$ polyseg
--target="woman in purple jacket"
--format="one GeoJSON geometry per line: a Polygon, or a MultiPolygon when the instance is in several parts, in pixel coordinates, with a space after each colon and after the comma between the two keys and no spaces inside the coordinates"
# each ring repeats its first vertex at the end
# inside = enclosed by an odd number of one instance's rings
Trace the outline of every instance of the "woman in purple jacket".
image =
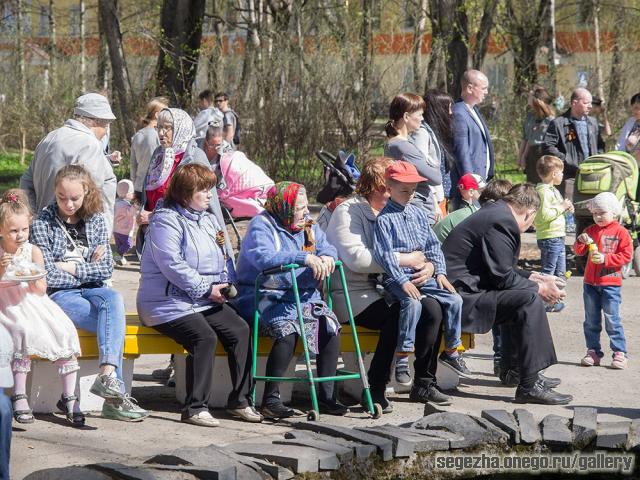
{"type": "Polygon", "coordinates": [[[164,196],[164,204],[158,204],[150,221],[141,261],[141,276],[137,299],[137,308],[142,322],[175,340],[188,351],[186,366],[186,397],[182,418],[182,422],[211,427],[220,425],[208,410],[216,345],[218,337],[228,354],[232,386],[227,405],[228,413],[250,422],[262,422],[262,417],[251,405],[249,392],[251,384],[250,333],[248,325],[226,302],[234,272],[231,260],[226,256],[224,248],[225,241],[224,230],[219,224],[215,216],[207,211],[211,197],[211,188],[216,185],[216,175],[203,165],[189,164],[178,168],[173,175],[164,196]]]}

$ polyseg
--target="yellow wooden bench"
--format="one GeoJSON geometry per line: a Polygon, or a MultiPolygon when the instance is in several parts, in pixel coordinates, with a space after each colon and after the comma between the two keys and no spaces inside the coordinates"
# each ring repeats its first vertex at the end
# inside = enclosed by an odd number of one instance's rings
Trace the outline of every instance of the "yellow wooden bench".
{"type": "MultiPolygon", "coordinates": [[[[124,357],[129,358],[134,358],[144,354],[183,354],[187,353],[182,347],[171,339],[152,328],[141,325],[137,313],[128,313],[126,317],[127,322],[124,349],[124,357]]],[[[378,341],[379,331],[358,327],[357,329],[361,352],[374,352],[378,341]]],[[[82,330],[78,330],[83,357],[98,357],[98,348],[95,334],[82,330]]],[[[355,352],[351,334],[351,329],[349,325],[344,325],[341,334],[341,352],[355,352]]],[[[258,356],[265,356],[269,354],[273,343],[272,339],[268,337],[260,337],[258,343],[258,356]]],[[[468,349],[475,348],[474,334],[462,333],[463,348],[468,349]]],[[[216,355],[226,355],[223,347],[219,341],[216,351],[216,355]]],[[[297,353],[302,353],[301,341],[297,343],[297,353]]],[[[445,344],[440,344],[442,350],[445,344]]]]}

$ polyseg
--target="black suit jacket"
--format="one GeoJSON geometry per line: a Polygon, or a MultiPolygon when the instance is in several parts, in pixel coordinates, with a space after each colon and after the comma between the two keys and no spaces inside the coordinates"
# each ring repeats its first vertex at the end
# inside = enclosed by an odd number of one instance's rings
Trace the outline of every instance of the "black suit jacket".
{"type": "Polygon", "coordinates": [[[496,318],[497,292],[504,290],[512,290],[521,289],[537,291],[537,284],[528,279],[529,273],[520,270],[517,266],[521,243],[518,225],[508,205],[503,200],[484,206],[455,227],[444,242],[443,249],[446,260],[448,278],[463,298],[462,321],[463,331],[474,333],[487,333],[492,327],[496,318]]]}
{"type": "MultiPolygon", "coordinates": [[[[571,111],[569,110],[562,115],[557,117],[550,122],[547,128],[544,139],[543,150],[543,155],[554,155],[561,159],[565,164],[565,178],[574,178],[579,164],[586,159],[589,155],[583,152],[575,127],[571,119],[571,111]]],[[[600,131],[597,120],[593,117],[586,117],[590,154],[603,153],[605,146],[600,131]]]]}

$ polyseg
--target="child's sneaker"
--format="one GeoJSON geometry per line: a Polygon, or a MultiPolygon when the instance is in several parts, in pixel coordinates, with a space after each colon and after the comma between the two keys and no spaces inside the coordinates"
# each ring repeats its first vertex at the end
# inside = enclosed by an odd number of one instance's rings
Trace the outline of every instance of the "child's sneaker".
{"type": "Polygon", "coordinates": [[[614,352],[613,354],[613,358],[610,367],[613,369],[626,369],[628,361],[624,352],[614,352]]]}
{"type": "Polygon", "coordinates": [[[403,357],[396,360],[395,371],[395,379],[398,384],[405,387],[408,387],[412,385],[412,380],[410,374],[409,366],[408,357],[403,357]]]}
{"type": "Polygon", "coordinates": [[[141,421],[149,415],[147,411],[138,406],[137,401],[132,397],[125,393],[121,399],[105,399],[102,410],[102,415],[104,418],[130,422],[136,422],[141,421]]]}
{"type": "Polygon", "coordinates": [[[438,357],[438,362],[442,365],[447,367],[458,375],[465,378],[474,378],[472,372],[469,370],[460,354],[453,356],[448,355],[444,350],[438,357]]]}
{"type": "Polygon", "coordinates": [[[550,304],[546,305],[545,309],[547,313],[557,313],[561,311],[565,308],[564,302],[560,302],[560,301],[553,304],[550,304]]]}
{"type": "Polygon", "coordinates": [[[600,358],[596,351],[592,349],[589,349],[584,357],[582,358],[581,363],[582,366],[588,366],[586,367],[595,366],[600,366],[600,358]]]}

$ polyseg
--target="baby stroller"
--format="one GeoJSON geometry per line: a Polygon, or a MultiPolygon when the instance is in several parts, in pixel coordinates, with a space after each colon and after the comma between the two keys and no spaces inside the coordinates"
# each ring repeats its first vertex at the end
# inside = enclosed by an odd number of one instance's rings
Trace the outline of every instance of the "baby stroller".
{"type": "Polygon", "coordinates": [[[219,178],[217,188],[220,203],[226,223],[231,225],[237,239],[238,251],[241,243],[241,236],[235,221],[252,219],[262,211],[267,194],[274,184],[273,180],[256,164],[247,158],[243,152],[231,150],[226,152],[221,155],[216,172],[219,178]]]}
{"type": "MultiPolygon", "coordinates": [[[[640,277],[640,250],[638,238],[638,217],[639,203],[635,200],[639,198],[638,185],[639,172],[637,161],[632,155],[621,151],[612,151],[607,153],[592,155],[579,165],[575,180],[573,199],[575,209],[576,235],[582,234],[583,230],[594,222],[588,207],[590,200],[598,194],[604,192],[614,193],[620,202],[621,208],[621,215],[620,222],[629,232],[633,240],[634,254],[630,264],[622,268],[622,273],[625,278],[629,276],[632,268],[640,277]]],[[[576,267],[579,273],[584,273],[585,257],[576,257],[576,267]]]]}
{"type": "Polygon", "coordinates": [[[358,180],[360,176],[360,172],[355,164],[355,156],[352,152],[348,154],[342,150],[340,150],[337,157],[330,153],[323,150],[317,150],[316,155],[324,165],[324,173],[325,185],[316,197],[317,201],[324,205],[318,217],[317,221],[323,230],[325,229],[333,210],[343,199],[353,194],[358,180]]]}

